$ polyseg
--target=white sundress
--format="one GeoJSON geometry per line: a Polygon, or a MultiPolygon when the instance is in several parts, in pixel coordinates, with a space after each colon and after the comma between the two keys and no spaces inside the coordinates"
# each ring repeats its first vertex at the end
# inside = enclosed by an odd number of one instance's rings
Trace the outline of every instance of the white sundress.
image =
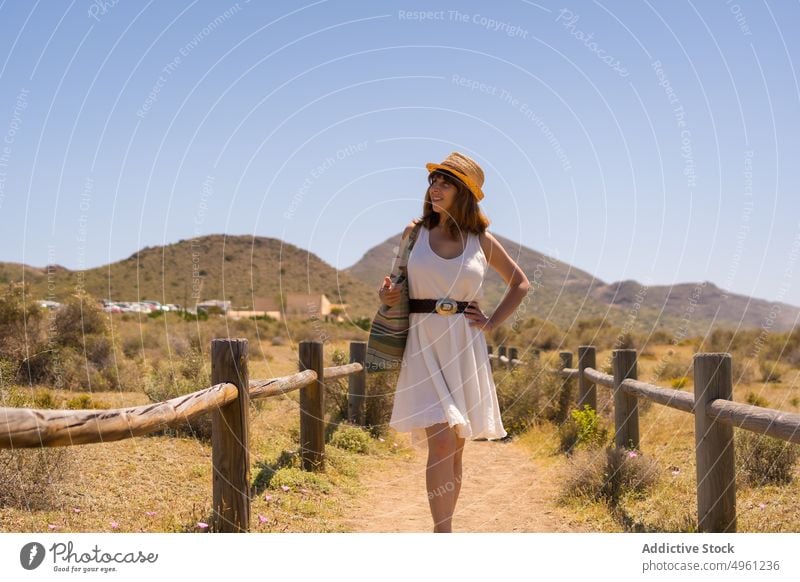
{"type": "MultiPolygon", "coordinates": [[[[411,432],[412,446],[421,447],[426,443],[425,427],[444,422],[455,428],[459,437],[473,439],[498,439],[508,435],[503,426],[484,333],[479,327],[471,327],[465,314],[443,315],[432,313],[409,313],[409,332],[397,383],[389,426],[400,432],[411,432]]],[[[410,298],[435,298],[448,297],[460,301],[477,301],[485,314],[482,284],[488,265],[477,234],[469,233],[464,251],[459,257],[446,259],[436,254],[430,246],[428,228],[422,226],[409,256],[407,266],[410,298]]]]}

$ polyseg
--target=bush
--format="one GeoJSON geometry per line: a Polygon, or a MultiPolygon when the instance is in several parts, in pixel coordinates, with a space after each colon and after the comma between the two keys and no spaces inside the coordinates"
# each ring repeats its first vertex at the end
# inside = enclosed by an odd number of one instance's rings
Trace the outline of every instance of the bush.
{"type": "Polygon", "coordinates": [[[361,317],[359,318],[352,318],[351,321],[352,324],[361,329],[368,332],[371,329],[372,319],[368,317],[361,317]]]}
{"type": "Polygon", "coordinates": [[[612,508],[616,507],[624,496],[641,497],[654,487],[660,476],[657,462],[644,456],[641,452],[620,447],[607,447],[605,451],[587,450],[578,452],[570,458],[568,475],[561,493],[564,498],[581,497],[596,501],[606,501],[612,508]]]}
{"type": "MultiPolygon", "coordinates": [[[[349,382],[349,378],[345,377],[334,380],[327,380],[325,384],[326,397],[325,400],[325,412],[330,415],[330,422],[335,424],[348,418],[349,382]]],[[[333,366],[339,366],[348,363],[349,355],[342,350],[337,348],[332,351],[331,358],[333,366]]]]}
{"type": "Polygon", "coordinates": [[[56,341],[61,345],[74,348],[83,349],[84,336],[97,334],[103,336],[107,335],[107,316],[94,298],[84,293],[80,293],[70,296],[56,313],[55,322],[57,333],[56,341]]]}
{"type": "Polygon", "coordinates": [[[370,452],[371,438],[368,432],[357,426],[342,423],[331,437],[330,444],[338,448],[354,453],[366,454],[370,452]]]}
{"type": "Polygon", "coordinates": [[[562,397],[564,382],[558,375],[549,371],[532,353],[524,357],[524,364],[514,367],[510,371],[500,370],[496,372],[502,379],[495,379],[499,407],[502,412],[503,424],[510,436],[524,433],[533,423],[549,420],[556,421],[560,419],[563,406],[562,397]]]}
{"type": "Polygon", "coordinates": [[[66,403],[66,408],[76,410],[85,410],[103,408],[93,401],[90,395],[86,394],[82,394],[70,399],[66,403]]]}
{"type": "Polygon", "coordinates": [[[736,433],[735,446],[735,453],[737,468],[737,472],[741,472],[749,484],[756,486],[768,484],[787,484],[792,481],[794,469],[798,458],[798,445],[768,436],[741,430],[736,433]]]}
{"type": "Polygon", "coordinates": [[[777,362],[770,361],[766,359],[759,359],[759,366],[762,382],[770,382],[781,383],[782,371],[777,362]]]}
{"type": "Polygon", "coordinates": [[[377,373],[367,373],[367,380],[365,410],[365,422],[372,436],[376,438],[387,435],[393,404],[393,399],[399,374],[396,370],[377,373]]]}
{"type": "MultiPolygon", "coordinates": [[[[211,386],[210,370],[202,353],[196,350],[191,350],[186,356],[165,362],[156,362],[148,379],[144,390],[150,400],[157,403],[204,389],[211,386]]],[[[211,414],[205,414],[172,429],[165,429],[165,433],[187,434],[202,439],[210,439],[212,427],[211,414]]]]}
{"type": "Polygon", "coordinates": [[[60,485],[70,470],[72,459],[72,451],[65,447],[43,448],[38,449],[0,450],[0,507],[15,507],[29,510],[48,509],[53,505],[60,485]]]}
{"type": "Polygon", "coordinates": [[[664,380],[670,380],[693,376],[693,363],[687,360],[681,359],[680,358],[670,362],[668,359],[663,360],[656,369],[656,381],[663,379],[664,380]]]}
{"type": "Polygon", "coordinates": [[[601,419],[593,408],[585,403],[582,410],[575,409],[571,411],[569,420],[559,429],[560,443],[560,449],[565,452],[570,452],[577,447],[586,448],[592,448],[604,445],[608,437],[608,431],[602,424],[601,419]]]}
{"type": "Polygon", "coordinates": [[[316,490],[325,493],[329,493],[332,488],[330,481],[323,475],[293,467],[280,468],[274,473],[269,481],[269,487],[273,489],[279,489],[285,486],[291,489],[308,488],[316,490]]]}
{"type": "MultiPolygon", "coordinates": [[[[0,358],[17,365],[17,370],[29,353],[39,353],[44,324],[43,312],[36,303],[25,299],[30,293],[26,285],[11,282],[0,297],[0,358]]],[[[11,369],[7,367],[6,372],[11,369]]]]}
{"type": "Polygon", "coordinates": [[[754,392],[750,391],[746,397],[746,402],[751,405],[765,408],[769,408],[769,404],[767,400],[763,397],[755,394],[754,392]]]}
{"type": "Polygon", "coordinates": [[[670,382],[672,388],[678,389],[682,389],[687,385],[689,378],[685,376],[681,376],[683,377],[673,378],[670,382]]]}

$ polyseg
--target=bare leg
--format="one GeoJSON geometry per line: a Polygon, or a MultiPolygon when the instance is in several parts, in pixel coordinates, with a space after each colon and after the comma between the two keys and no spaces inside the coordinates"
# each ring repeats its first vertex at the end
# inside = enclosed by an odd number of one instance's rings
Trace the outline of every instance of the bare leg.
{"type": "Polygon", "coordinates": [[[453,511],[454,512],[461,487],[462,479],[462,463],[463,451],[466,440],[467,439],[456,436],[457,448],[453,458],[453,468],[455,488],[454,488],[452,501],[453,511]]]}
{"type": "Polygon", "coordinates": [[[457,448],[456,432],[446,423],[440,423],[426,428],[428,447],[428,455],[426,471],[426,484],[430,507],[434,523],[434,533],[448,533],[452,531],[452,517],[454,508],[453,495],[456,486],[454,472],[454,458],[457,448]]]}

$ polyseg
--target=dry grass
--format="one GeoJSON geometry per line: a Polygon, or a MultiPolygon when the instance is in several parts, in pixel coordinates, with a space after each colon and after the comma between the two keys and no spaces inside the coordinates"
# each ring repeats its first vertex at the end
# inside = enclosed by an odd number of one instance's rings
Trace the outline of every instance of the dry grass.
{"type": "MultiPolygon", "coordinates": [[[[645,454],[656,462],[663,471],[662,477],[646,495],[639,498],[623,497],[615,509],[602,502],[593,502],[583,498],[570,498],[561,501],[571,514],[571,524],[587,531],[617,532],[622,531],[680,532],[694,531],[697,513],[694,420],[692,415],[656,404],[645,406],[640,402],[640,447],[645,454]]],[[[800,471],[796,466],[793,480],[787,485],[750,486],[743,472],[737,473],[737,529],[741,532],[800,532],[800,508],[793,502],[800,494],[800,471]]],[[[771,407],[791,412],[798,413],[798,390],[784,374],[784,382],[734,382],[734,401],[746,402],[749,395],[757,395],[771,407]]],[[[674,361],[691,362],[694,346],[651,346],[647,347],[648,357],[638,359],[638,379],[667,387],[671,386],[667,378],[656,382],[652,379],[657,366],[674,361]]],[[[557,432],[537,429],[529,432],[523,441],[537,459],[559,463],[565,480],[570,472],[567,457],[554,455],[558,443],[557,432]]],[[[613,424],[613,406],[608,388],[598,387],[598,410],[613,424]]],[[[598,368],[610,355],[610,351],[597,353],[598,368]]],[[[682,390],[693,393],[692,375],[682,390]]]]}
{"type": "MultiPolygon", "coordinates": [[[[194,439],[156,436],[68,448],[72,468],[46,506],[33,509],[7,506],[0,508],[0,532],[182,532],[203,531],[198,522],[210,523],[212,494],[211,450],[209,445],[194,439]]],[[[287,492],[280,488],[281,481],[276,481],[267,487],[256,487],[252,503],[251,532],[317,532],[338,531],[336,524],[341,516],[341,498],[359,493],[358,476],[366,456],[327,446],[327,471],[321,476],[309,474],[287,492]]],[[[299,411],[296,397],[268,398],[251,411],[251,477],[254,481],[266,466],[276,466],[281,457],[297,450],[296,437],[299,425],[299,411]]],[[[389,442],[375,441],[368,463],[383,462],[397,454],[389,442]]]]}

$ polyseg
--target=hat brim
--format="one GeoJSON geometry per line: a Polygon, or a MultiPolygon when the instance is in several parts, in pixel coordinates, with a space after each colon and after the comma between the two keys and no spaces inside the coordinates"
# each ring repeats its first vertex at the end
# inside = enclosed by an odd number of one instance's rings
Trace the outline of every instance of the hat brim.
{"type": "Polygon", "coordinates": [[[436,170],[444,170],[454,175],[460,179],[474,195],[478,201],[482,200],[484,196],[482,189],[464,174],[461,172],[451,167],[435,163],[427,163],[426,167],[429,173],[430,173],[436,170]]]}

